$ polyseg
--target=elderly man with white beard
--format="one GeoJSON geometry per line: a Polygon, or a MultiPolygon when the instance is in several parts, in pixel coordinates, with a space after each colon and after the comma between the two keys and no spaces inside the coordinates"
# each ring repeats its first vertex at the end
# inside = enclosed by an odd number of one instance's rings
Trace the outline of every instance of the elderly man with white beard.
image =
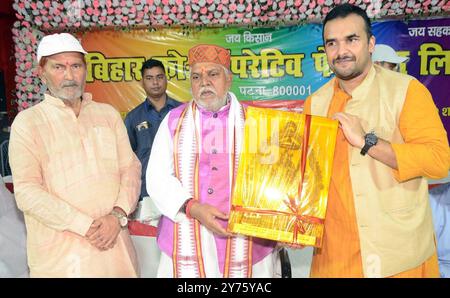
{"type": "Polygon", "coordinates": [[[193,100],[171,111],[162,122],[155,139],[147,169],[147,190],[150,197],[163,215],[158,226],[158,244],[162,252],[157,277],[276,277],[279,259],[275,248],[276,242],[231,234],[226,231],[232,187],[239,161],[239,152],[242,141],[244,124],[244,109],[230,89],[232,82],[232,75],[230,71],[230,53],[224,48],[213,45],[199,45],[190,49],[188,56],[193,100]]]}
{"type": "Polygon", "coordinates": [[[84,93],[87,70],[84,56],[86,52],[76,38],[67,33],[44,36],[37,49],[38,75],[48,89],[42,102],[18,114],[12,126],[9,150],[11,166],[17,204],[24,213],[27,231],[27,251],[31,277],[138,277],[135,252],[127,230],[127,215],[134,210],[139,195],[141,166],[130,146],[125,126],[118,112],[111,106],[93,101],[90,93],[84,93]]]}

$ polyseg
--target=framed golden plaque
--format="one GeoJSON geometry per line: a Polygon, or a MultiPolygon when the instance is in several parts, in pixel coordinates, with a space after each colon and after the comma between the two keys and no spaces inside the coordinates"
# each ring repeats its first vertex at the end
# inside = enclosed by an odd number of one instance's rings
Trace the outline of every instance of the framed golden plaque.
{"type": "Polygon", "coordinates": [[[323,232],[323,225],[326,212],[328,193],[338,125],[337,121],[322,117],[261,108],[247,107],[243,144],[239,165],[234,184],[232,202],[228,228],[230,232],[295,244],[316,246],[320,248],[323,232]]]}

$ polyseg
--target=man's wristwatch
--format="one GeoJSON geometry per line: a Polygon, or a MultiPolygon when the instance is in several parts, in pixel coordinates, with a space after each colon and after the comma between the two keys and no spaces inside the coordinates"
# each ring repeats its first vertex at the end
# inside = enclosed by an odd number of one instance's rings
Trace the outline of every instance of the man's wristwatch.
{"type": "Polygon", "coordinates": [[[376,136],[374,132],[369,132],[371,133],[367,133],[364,137],[365,143],[362,149],[361,150],[360,154],[364,156],[372,146],[376,145],[378,141],[378,137],[376,136]]]}
{"type": "Polygon", "coordinates": [[[114,210],[112,210],[110,214],[118,218],[121,228],[126,228],[128,224],[128,218],[121,213],[114,210]]]}

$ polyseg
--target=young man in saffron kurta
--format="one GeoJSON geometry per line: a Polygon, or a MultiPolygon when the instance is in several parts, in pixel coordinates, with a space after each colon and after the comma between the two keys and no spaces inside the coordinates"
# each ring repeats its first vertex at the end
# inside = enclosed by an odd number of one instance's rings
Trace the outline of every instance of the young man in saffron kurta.
{"type": "Polygon", "coordinates": [[[430,94],[424,86],[412,77],[387,70],[372,64],[370,56],[374,49],[375,39],[371,32],[369,19],[364,11],[355,6],[345,4],[336,7],[328,14],[324,22],[323,36],[328,62],[336,77],[308,98],[304,107],[304,113],[330,117],[339,121],[340,127],[338,134],[326,216],[323,246],[314,252],[311,273],[311,277],[438,277],[439,273],[431,214],[428,198],[427,180],[423,177],[437,178],[446,177],[450,162],[449,148],[446,134],[430,94]],[[372,131],[378,139],[375,145],[367,146],[366,135],[372,131]],[[369,150],[364,154],[362,147],[369,150]]]}
{"type": "Polygon", "coordinates": [[[230,202],[231,190],[239,159],[239,150],[242,140],[244,117],[243,108],[233,93],[229,92],[233,76],[229,70],[230,56],[228,50],[214,45],[200,45],[191,49],[188,56],[190,66],[193,101],[172,110],[162,122],[155,139],[147,169],[147,191],[163,215],[158,227],[158,244],[162,252],[157,277],[274,277],[276,273],[278,255],[275,249],[275,242],[266,240],[230,234],[226,230],[230,202]]]}
{"type": "Polygon", "coordinates": [[[28,263],[31,277],[138,277],[137,262],[134,249],[126,227],[126,217],[135,207],[139,195],[141,165],[131,149],[124,124],[118,112],[112,106],[94,102],[90,93],[83,93],[87,71],[84,57],[86,53],[79,42],[71,34],[61,33],[44,37],[38,47],[38,70],[41,80],[49,88],[42,102],[18,114],[12,126],[9,153],[17,205],[24,213],[27,231],[27,243],[28,263]]]}

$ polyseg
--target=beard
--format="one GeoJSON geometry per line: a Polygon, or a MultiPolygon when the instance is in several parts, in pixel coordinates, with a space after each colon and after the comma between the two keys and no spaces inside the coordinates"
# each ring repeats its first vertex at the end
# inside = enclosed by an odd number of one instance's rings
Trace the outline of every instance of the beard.
{"type": "Polygon", "coordinates": [[[71,80],[69,81],[64,81],[59,88],[55,86],[48,82],[47,87],[51,95],[64,101],[74,101],[78,99],[82,96],[84,88],[84,84],[80,85],[75,81],[71,80]]]}
{"type": "Polygon", "coordinates": [[[213,89],[209,87],[201,87],[199,91],[200,96],[198,97],[201,97],[202,93],[206,92],[210,92],[213,93],[214,97],[213,99],[206,100],[200,99],[202,98],[196,98],[194,95],[194,99],[195,103],[204,109],[208,111],[215,112],[219,110],[221,108],[226,105],[227,93],[221,98],[218,97],[217,92],[213,89]]]}

